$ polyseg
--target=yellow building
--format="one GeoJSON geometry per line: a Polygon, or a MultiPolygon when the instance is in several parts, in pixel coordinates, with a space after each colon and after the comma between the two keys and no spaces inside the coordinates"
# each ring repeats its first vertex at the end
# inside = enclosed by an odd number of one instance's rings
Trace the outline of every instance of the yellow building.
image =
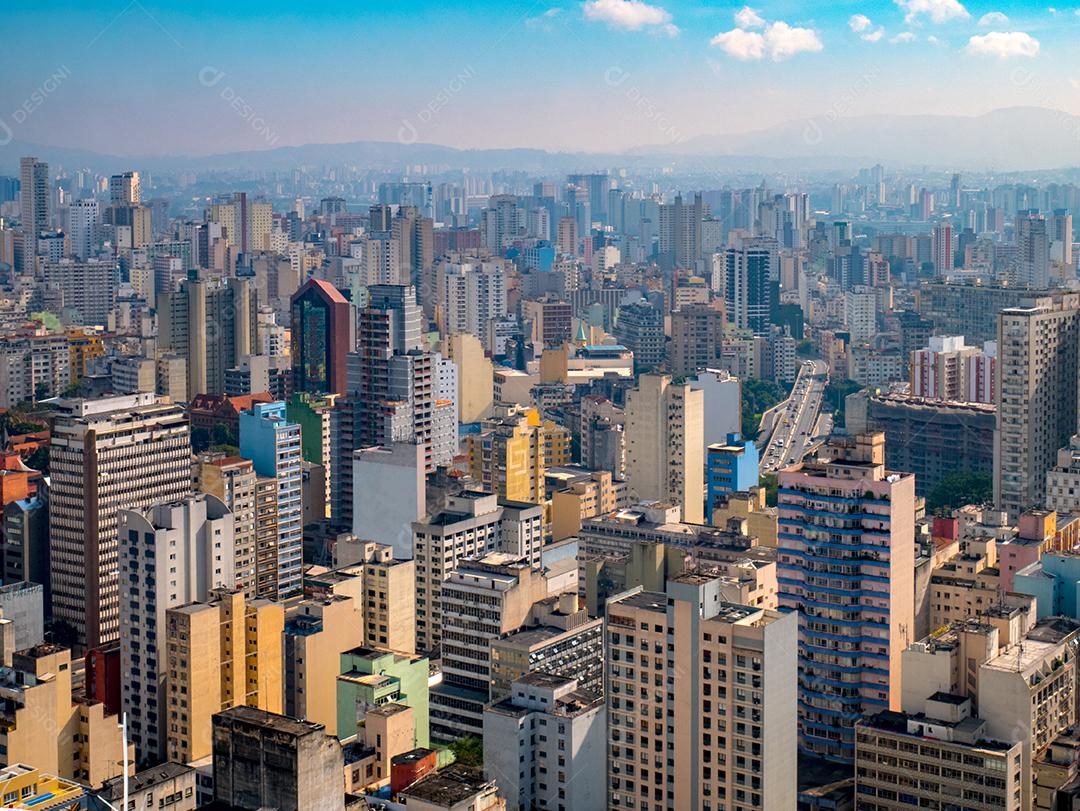
{"type": "Polygon", "coordinates": [[[777,544],[777,508],[766,506],[765,487],[756,487],[746,492],[734,492],[728,494],[720,500],[714,508],[711,518],[712,525],[716,527],[725,527],[730,519],[735,518],[747,521],[747,534],[756,538],[758,545],[776,548],[777,544]]]}
{"type": "Polygon", "coordinates": [[[363,645],[364,627],[361,606],[349,596],[331,595],[326,597],[302,600],[290,614],[286,623],[284,640],[285,694],[284,714],[325,725],[327,734],[337,735],[337,679],[341,671],[340,664],[341,653],[363,645]]]}
{"type": "Polygon", "coordinates": [[[515,405],[498,404],[491,419],[483,421],[480,433],[468,435],[466,444],[470,475],[483,486],[485,491],[494,493],[508,500],[539,504],[545,501],[544,475],[545,467],[545,432],[536,409],[515,405]]]}
{"type": "Polygon", "coordinates": [[[167,750],[170,761],[188,763],[212,754],[212,715],[241,704],[277,713],[282,712],[282,634],[284,626],[283,605],[264,599],[246,601],[242,591],[216,591],[213,601],[186,605],[166,611],[166,637],[168,664],[166,679],[167,713],[167,750]]]}
{"type": "Polygon", "coordinates": [[[544,458],[545,466],[558,466],[570,464],[571,460],[571,445],[572,435],[569,429],[550,420],[544,420],[542,424],[544,443],[544,458]]]}
{"type": "MultiPolygon", "coordinates": [[[[106,715],[103,703],[72,700],[70,650],[56,645],[43,644],[13,654],[11,668],[0,674],[0,690],[6,706],[0,718],[0,759],[4,765],[25,764],[48,773],[94,786],[122,773],[124,758],[120,719],[115,715],[106,715]]],[[[129,745],[128,759],[133,771],[134,747],[129,745]]]]}
{"type": "Polygon", "coordinates": [[[69,346],[70,372],[71,382],[76,383],[87,374],[87,365],[91,359],[104,356],[105,350],[101,336],[93,333],[73,328],[66,333],[69,346]]]}
{"type": "Polygon", "coordinates": [[[21,763],[17,763],[4,768],[0,772],[0,803],[4,809],[33,809],[37,811],[46,811],[53,809],[70,808],[69,804],[84,796],[85,787],[74,782],[56,777],[21,763]]]}

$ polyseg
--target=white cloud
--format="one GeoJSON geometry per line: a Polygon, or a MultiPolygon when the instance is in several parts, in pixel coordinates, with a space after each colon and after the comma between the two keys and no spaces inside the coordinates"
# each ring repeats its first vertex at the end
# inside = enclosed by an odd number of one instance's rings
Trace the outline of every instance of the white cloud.
{"type": "Polygon", "coordinates": [[[999,26],[1008,23],[1008,17],[1003,13],[994,11],[985,14],[979,19],[978,24],[979,26],[984,27],[999,26]]]}
{"type": "Polygon", "coordinates": [[[862,14],[854,14],[849,19],[848,24],[852,31],[856,33],[862,33],[872,26],[872,21],[866,16],[862,14]]]}
{"type": "Polygon", "coordinates": [[[821,51],[824,47],[816,31],[812,29],[792,26],[783,21],[767,22],[747,6],[735,14],[736,28],[716,35],[710,41],[710,46],[719,48],[732,57],[744,61],[762,60],[767,54],[773,61],[781,61],[799,53],[821,51]],[[763,26],[765,30],[760,33],[747,28],[763,26]]]}
{"type": "Polygon", "coordinates": [[[968,19],[970,15],[966,8],[957,0],[894,0],[897,6],[905,11],[905,21],[910,24],[919,22],[921,16],[925,16],[935,23],[942,23],[954,19],[968,19]]]}
{"type": "Polygon", "coordinates": [[[768,24],[763,34],[738,28],[718,34],[710,40],[710,45],[719,48],[732,57],[744,61],[762,60],[767,54],[773,61],[781,61],[802,52],[820,52],[824,47],[816,31],[812,29],[792,26],[782,21],[776,21],[768,24]]]}
{"type": "Polygon", "coordinates": [[[873,23],[866,15],[860,14],[855,14],[850,17],[848,23],[850,29],[855,33],[860,34],[860,38],[869,42],[876,42],[881,40],[886,32],[883,26],[873,27],[873,23]]]}
{"type": "Polygon", "coordinates": [[[907,31],[897,34],[888,41],[894,44],[907,43],[915,41],[917,37],[913,32],[907,31]]]}
{"type": "Polygon", "coordinates": [[[765,21],[757,11],[748,6],[745,6],[734,15],[736,26],[741,29],[756,29],[765,27],[765,21]]]}
{"type": "Polygon", "coordinates": [[[941,44],[940,40],[935,36],[932,35],[927,37],[927,43],[933,45],[937,45],[941,44]]]}
{"type": "Polygon", "coordinates": [[[709,45],[719,48],[732,57],[744,61],[761,60],[765,53],[765,40],[762,34],[738,28],[729,31],[718,34],[712,38],[709,45]]]}
{"type": "Polygon", "coordinates": [[[589,21],[603,22],[613,28],[628,31],[635,31],[643,29],[652,30],[671,36],[677,35],[680,31],[672,22],[671,14],[662,7],[650,5],[640,0],[589,0],[584,5],[584,15],[589,21]]]}
{"type": "Polygon", "coordinates": [[[1073,78],[1068,81],[1072,87],[1077,90],[1080,90],[1080,79],[1073,78]]]}
{"type": "Polygon", "coordinates": [[[1024,32],[990,32],[984,35],[971,37],[965,49],[970,55],[991,56],[1001,59],[1016,57],[1035,57],[1040,51],[1040,42],[1024,32]]]}
{"type": "Polygon", "coordinates": [[[823,50],[823,44],[815,30],[801,27],[793,27],[782,21],[777,21],[769,24],[765,31],[765,45],[774,61],[780,61],[801,52],[819,52],[823,50]]]}

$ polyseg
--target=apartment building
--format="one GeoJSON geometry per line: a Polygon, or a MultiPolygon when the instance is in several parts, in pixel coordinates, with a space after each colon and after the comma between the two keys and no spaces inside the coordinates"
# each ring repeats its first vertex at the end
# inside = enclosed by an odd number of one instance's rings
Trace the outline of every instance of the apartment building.
{"type": "Polygon", "coordinates": [[[669,580],[666,593],[635,590],[607,603],[606,698],[608,713],[608,808],[653,811],[710,807],[744,811],[762,808],[794,808],[796,793],[796,675],[797,617],[723,602],[715,580],[695,574],[669,580]]]}

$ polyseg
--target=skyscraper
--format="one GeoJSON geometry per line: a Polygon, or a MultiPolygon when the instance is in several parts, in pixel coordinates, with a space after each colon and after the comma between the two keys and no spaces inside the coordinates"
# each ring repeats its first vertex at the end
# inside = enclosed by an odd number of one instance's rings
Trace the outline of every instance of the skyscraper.
{"type": "Polygon", "coordinates": [[[233,515],[217,497],[200,494],[177,501],[159,503],[146,510],[120,510],[118,520],[121,582],[120,619],[121,667],[125,677],[121,692],[123,708],[128,717],[131,741],[135,744],[137,762],[153,764],[165,758],[166,733],[172,720],[167,709],[165,685],[170,668],[164,639],[166,610],[194,601],[206,601],[212,589],[233,586],[233,515]]]}
{"type": "Polygon", "coordinates": [[[1066,446],[1077,429],[1078,360],[1080,356],[1080,294],[1060,292],[1049,296],[1030,299],[1019,307],[1002,310],[999,315],[998,358],[998,402],[994,457],[994,497],[996,505],[1015,519],[1025,510],[1044,503],[1046,472],[1055,466],[1058,450],[1066,446]]]}
{"type": "Polygon", "coordinates": [[[915,638],[913,599],[915,494],[913,475],[885,470],[885,434],[877,433],[832,440],[826,451],[831,458],[789,467],[779,473],[778,578],[780,609],[799,614],[799,744],[803,752],[848,764],[855,756],[854,723],[863,715],[900,707],[901,653],[915,638]]]}
{"type": "Polygon", "coordinates": [[[1049,287],[1051,266],[1050,257],[1050,247],[1051,239],[1048,231],[1046,217],[1036,210],[1018,211],[1016,219],[1016,241],[1018,253],[1018,263],[1017,274],[1019,282],[1039,289],[1049,287]]]}
{"type": "Polygon", "coordinates": [[[345,297],[329,282],[312,278],[291,297],[291,351],[295,391],[317,394],[346,394],[346,356],[352,347],[352,328],[351,307],[345,297]]]}
{"type": "Polygon", "coordinates": [[[50,228],[51,187],[49,169],[49,165],[32,157],[23,157],[20,161],[20,220],[23,231],[23,266],[18,269],[21,274],[33,275],[35,269],[37,250],[37,241],[40,233],[50,228]]]}
{"type": "Polygon", "coordinates": [[[771,254],[768,249],[756,247],[728,248],[725,254],[725,298],[727,318],[729,322],[740,328],[750,329],[756,336],[768,337],[770,330],[770,319],[774,286],[771,282],[771,254]]]}
{"type": "Polygon", "coordinates": [[[944,276],[951,272],[954,266],[953,235],[953,229],[950,222],[942,222],[934,226],[932,237],[932,245],[934,272],[936,276],[944,276]]]}
{"type": "Polygon", "coordinates": [[[703,416],[704,410],[703,392],[692,390],[688,384],[674,384],[670,376],[654,374],[640,375],[637,387],[627,393],[625,433],[626,439],[626,474],[630,493],[637,501],[662,501],[681,506],[683,522],[700,524],[704,522],[703,502],[705,489],[704,470],[703,416]]]}
{"type": "Polygon", "coordinates": [[[347,355],[347,393],[338,403],[332,416],[332,479],[335,483],[332,516],[347,527],[352,524],[352,452],[358,449],[401,442],[425,445],[425,471],[434,470],[431,458],[431,436],[433,427],[435,355],[421,350],[422,311],[416,302],[415,288],[410,285],[371,285],[368,306],[358,311],[356,351],[347,355]]]}
{"type": "Polygon", "coordinates": [[[286,403],[280,402],[258,403],[240,415],[240,440],[241,456],[252,460],[256,471],[260,476],[275,478],[277,486],[277,542],[276,547],[277,593],[269,596],[285,599],[302,593],[303,518],[302,513],[302,457],[300,425],[286,420],[286,403]]]}
{"type": "Polygon", "coordinates": [[[232,278],[223,283],[191,278],[182,282],[178,291],[158,294],[158,348],[172,352],[186,359],[188,372],[187,389],[188,400],[199,394],[224,394],[226,370],[239,366],[243,357],[252,354],[258,330],[258,309],[257,294],[249,279],[232,278]]]}
{"type": "Polygon", "coordinates": [[[119,631],[118,516],[120,509],[136,510],[184,498],[191,490],[191,449],[189,425],[181,407],[158,400],[154,394],[141,393],[90,400],[61,400],[53,422],[49,449],[50,467],[50,549],[54,619],[70,624],[80,646],[91,647],[116,639],[119,631]]]}
{"type": "Polygon", "coordinates": [[[691,572],[667,581],[666,593],[635,589],[614,598],[607,606],[606,645],[608,728],[608,809],[682,809],[720,807],[735,809],[794,809],[796,805],[796,697],[790,685],[796,680],[797,620],[780,612],[730,603],[721,596],[722,578],[691,572]]]}

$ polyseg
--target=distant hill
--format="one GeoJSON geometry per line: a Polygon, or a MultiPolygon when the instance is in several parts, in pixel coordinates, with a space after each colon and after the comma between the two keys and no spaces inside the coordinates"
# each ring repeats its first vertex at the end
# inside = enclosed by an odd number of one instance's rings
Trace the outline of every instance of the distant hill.
{"type": "Polygon", "coordinates": [[[0,173],[17,173],[19,156],[33,155],[68,169],[85,167],[108,173],[134,167],[150,172],[195,171],[284,171],[300,166],[354,165],[393,170],[422,163],[430,173],[446,168],[468,168],[476,170],[513,169],[540,173],[567,170],[594,170],[614,166],[649,167],[671,164],[686,169],[744,170],[748,171],[845,169],[879,162],[900,166],[1009,171],[1080,167],[1080,116],[1035,106],[999,109],[979,116],[891,115],[840,117],[825,114],[739,134],[697,136],[678,144],[646,145],[621,153],[566,153],[524,148],[463,150],[434,144],[369,141],[277,147],[272,149],[198,156],[146,155],[106,155],[84,150],[14,141],[0,148],[0,173]]]}
{"type": "Polygon", "coordinates": [[[632,150],[636,154],[658,154],[708,156],[766,155],[781,159],[839,156],[894,164],[1000,170],[1041,169],[1080,166],[1080,117],[1063,112],[1039,107],[1016,107],[996,110],[979,116],[913,115],[900,114],[847,117],[821,115],[742,134],[699,136],[668,147],[646,146],[632,150]]]}

